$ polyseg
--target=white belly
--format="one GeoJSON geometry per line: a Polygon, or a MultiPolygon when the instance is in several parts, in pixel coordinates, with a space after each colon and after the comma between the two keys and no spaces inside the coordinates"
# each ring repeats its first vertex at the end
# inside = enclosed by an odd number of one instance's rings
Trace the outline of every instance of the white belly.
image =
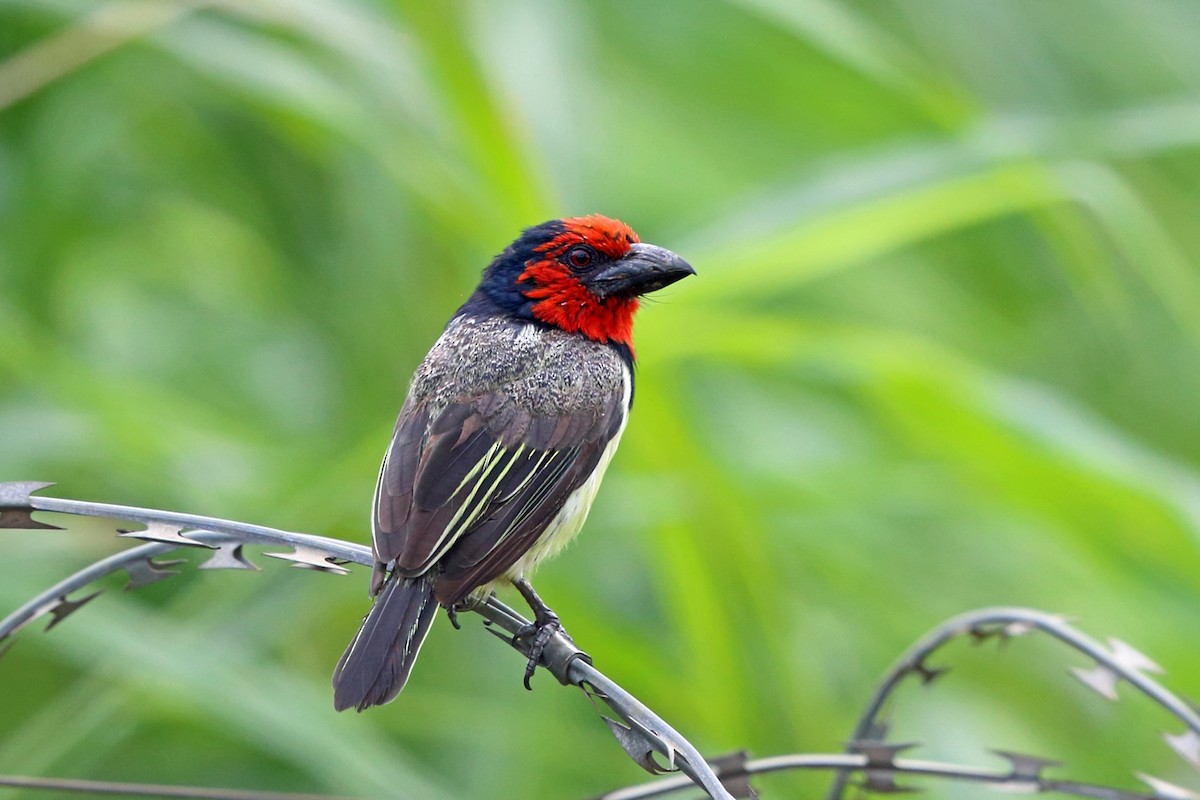
{"type": "Polygon", "coordinates": [[[529,550],[502,576],[505,581],[530,575],[542,560],[556,555],[579,533],[587,517],[608,465],[616,451],[624,426],[606,447],[592,475],[568,497],[564,506],[529,550]]]}

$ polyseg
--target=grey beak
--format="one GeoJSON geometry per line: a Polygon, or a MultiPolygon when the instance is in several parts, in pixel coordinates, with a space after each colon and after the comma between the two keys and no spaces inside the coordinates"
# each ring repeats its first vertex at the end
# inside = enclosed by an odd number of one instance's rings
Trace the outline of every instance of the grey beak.
{"type": "Polygon", "coordinates": [[[689,263],[672,251],[650,244],[639,243],[631,246],[623,257],[588,280],[587,285],[592,294],[603,300],[615,296],[635,297],[655,291],[696,273],[689,263]]]}

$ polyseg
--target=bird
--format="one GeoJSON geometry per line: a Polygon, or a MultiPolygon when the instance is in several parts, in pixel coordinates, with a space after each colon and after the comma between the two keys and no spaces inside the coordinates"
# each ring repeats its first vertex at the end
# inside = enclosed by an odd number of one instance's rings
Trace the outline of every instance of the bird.
{"type": "Polygon", "coordinates": [[[529,228],[489,262],[474,292],[456,312],[414,373],[378,474],[371,523],[374,566],[370,587],[373,603],[333,674],[334,708],[363,710],[392,701],[404,687],[439,608],[444,608],[457,628],[456,611],[484,602],[499,586],[512,583],[529,604],[535,619],[522,633],[531,641],[523,684],[528,688],[543,648],[563,625],[532,587],[528,577],[541,561],[558,553],[581,529],[625,428],[634,395],[633,319],[641,297],[696,273],[690,264],[672,251],[643,242],[626,223],[597,214],[549,221],[529,228]]]}

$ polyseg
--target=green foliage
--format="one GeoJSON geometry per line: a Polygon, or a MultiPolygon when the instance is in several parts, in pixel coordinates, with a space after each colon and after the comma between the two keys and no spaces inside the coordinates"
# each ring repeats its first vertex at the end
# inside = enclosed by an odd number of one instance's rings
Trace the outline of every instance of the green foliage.
{"type": "MultiPolygon", "coordinates": [[[[229,3],[0,0],[0,479],[56,479],[65,495],[205,513],[363,541],[375,472],[410,372],[486,262],[523,227],[554,216],[603,211],[686,256],[700,273],[647,304],[638,323],[640,374],[634,418],[581,541],[539,575],[538,587],[601,667],[713,754],[747,746],[758,755],[838,749],[880,672],[907,643],[942,618],[983,604],[1029,605],[1078,615],[1086,629],[1127,639],[1169,668],[1175,689],[1199,694],[1200,506],[1200,312],[1200,9],[1184,0],[955,0],[655,2],[244,0],[229,3]]],[[[472,624],[460,633],[439,622],[400,701],[364,715],[333,713],[327,676],[366,606],[365,574],[339,579],[267,566],[262,574],[194,574],[130,595],[110,592],[47,637],[27,631],[0,665],[0,772],[432,798],[585,796],[642,779],[583,700],[540,676],[531,695],[520,689],[520,660],[472,624]]],[[[1068,679],[1057,651],[1020,641],[1001,655],[954,650],[964,663],[928,693],[903,695],[896,736],[927,742],[923,755],[990,763],[989,746],[1062,758],[1074,777],[1131,785],[1134,769],[1186,781],[1187,773],[1157,737],[1166,720],[1102,701],[1068,679]]],[[[0,608],[7,609],[121,543],[81,531],[0,536],[0,608]]],[[[820,790],[824,777],[768,780],[779,797],[820,790]]]]}

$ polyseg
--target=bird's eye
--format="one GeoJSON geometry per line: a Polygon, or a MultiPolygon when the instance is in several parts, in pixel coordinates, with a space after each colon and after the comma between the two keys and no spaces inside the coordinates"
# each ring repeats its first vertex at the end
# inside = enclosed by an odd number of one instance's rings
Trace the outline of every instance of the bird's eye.
{"type": "Polygon", "coordinates": [[[588,266],[592,262],[594,254],[590,248],[579,246],[570,250],[567,257],[570,264],[576,268],[583,268],[588,266]]]}

